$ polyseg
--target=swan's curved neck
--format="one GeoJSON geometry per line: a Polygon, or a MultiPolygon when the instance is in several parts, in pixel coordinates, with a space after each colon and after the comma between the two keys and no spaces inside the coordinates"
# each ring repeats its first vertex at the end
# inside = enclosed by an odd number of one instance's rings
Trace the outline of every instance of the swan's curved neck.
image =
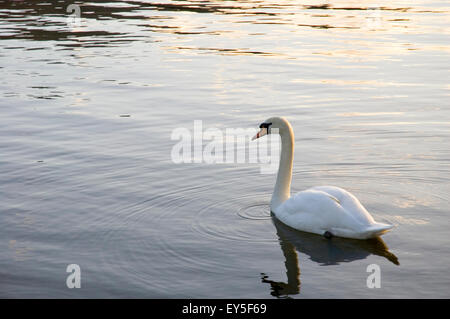
{"type": "Polygon", "coordinates": [[[290,188],[292,176],[293,159],[294,149],[294,136],[292,128],[288,124],[286,129],[280,130],[281,142],[281,153],[277,178],[274,190],[271,201],[271,209],[272,211],[290,197],[290,188]]]}

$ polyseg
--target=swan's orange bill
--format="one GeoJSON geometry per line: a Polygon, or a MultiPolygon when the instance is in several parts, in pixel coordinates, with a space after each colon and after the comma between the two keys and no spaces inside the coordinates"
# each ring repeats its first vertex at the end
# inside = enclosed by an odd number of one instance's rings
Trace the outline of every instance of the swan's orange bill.
{"type": "Polygon", "coordinates": [[[267,134],[267,128],[262,128],[252,139],[252,141],[261,137],[267,134]]]}

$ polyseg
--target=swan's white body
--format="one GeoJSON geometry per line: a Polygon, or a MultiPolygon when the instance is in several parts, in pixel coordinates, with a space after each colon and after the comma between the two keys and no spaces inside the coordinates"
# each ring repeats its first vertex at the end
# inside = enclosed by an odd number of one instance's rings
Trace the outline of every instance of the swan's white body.
{"type": "Polygon", "coordinates": [[[381,235],[392,228],[392,225],[376,222],[354,195],[341,188],[329,186],[314,187],[298,193],[290,198],[290,187],[292,175],[292,171],[294,140],[293,130],[289,122],[283,118],[276,117],[266,120],[264,124],[271,123],[266,130],[262,129],[255,138],[260,137],[277,128],[281,137],[282,147],[279,168],[275,187],[271,202],[271,210],[280,221],[289,226],[296,229],[321,235],[325,234],[334,236],[358,239],[367,239],[381,235]]]}
{"type": "Polygon", "coordinates": [[[296,194],[285,201],[280,205],[271,209],[278,219],[289,226],[299,230],[318,234],[322,235],[328,232],[335,236],[342,237],[360,239],[365,239],[378,236],[389,230],[393,226],[375,222],[373,218],[361,204],[355,196],[341,188],[330,186],[322,186],[320,187],[314,187],[296,194]]]}

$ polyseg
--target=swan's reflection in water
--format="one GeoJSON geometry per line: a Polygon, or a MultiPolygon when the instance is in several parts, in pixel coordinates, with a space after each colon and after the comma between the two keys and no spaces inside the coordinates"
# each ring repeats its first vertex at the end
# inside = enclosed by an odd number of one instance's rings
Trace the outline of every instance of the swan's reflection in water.
{"type": "Polygon", "coordinates": [[[285,225],[272,215],[272,220],[275,225],[281,248],[285,258],[285,263],[287,278],[287,282],[279,282],[271,280],[266,274],[262,273],[262,282],[270,284],[271,291],[271,295],[280,298],[289,298],[290,295],[295,295],[300,293],[300,271],[297,252],[298,251],[309,256],[311,260],[323,265],[336,265],[343,262],[349,262],[364,259],[371,255],[383,256],[396,265],[400,265],[398,259],[393,253],[389,252],[388,248],[382,239],[378,237],[373,239],[365,240],[347,239],[335,237],[331,239],[327,239],[322,236],[298,231],[285,225]]]}

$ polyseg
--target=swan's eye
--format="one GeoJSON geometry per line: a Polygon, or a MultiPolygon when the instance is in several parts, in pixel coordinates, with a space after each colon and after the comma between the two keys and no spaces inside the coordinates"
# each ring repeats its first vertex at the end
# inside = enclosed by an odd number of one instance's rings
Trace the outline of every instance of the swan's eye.
{"type": "Polygon", "coordinates": [[[260,128],[267,128],[268,129],[271,124],[272,126],[272,123],[261,123],[259,127],[260,128]]]}
{"type": "Polygon", "coordinates": [[[270,134],[270,127],[272,124],[273,123],[269,123],[263,122],[265,123],[261,123],[259,127],[262,128],[266,128],[267,130],[267,134],[270,134]]]}

